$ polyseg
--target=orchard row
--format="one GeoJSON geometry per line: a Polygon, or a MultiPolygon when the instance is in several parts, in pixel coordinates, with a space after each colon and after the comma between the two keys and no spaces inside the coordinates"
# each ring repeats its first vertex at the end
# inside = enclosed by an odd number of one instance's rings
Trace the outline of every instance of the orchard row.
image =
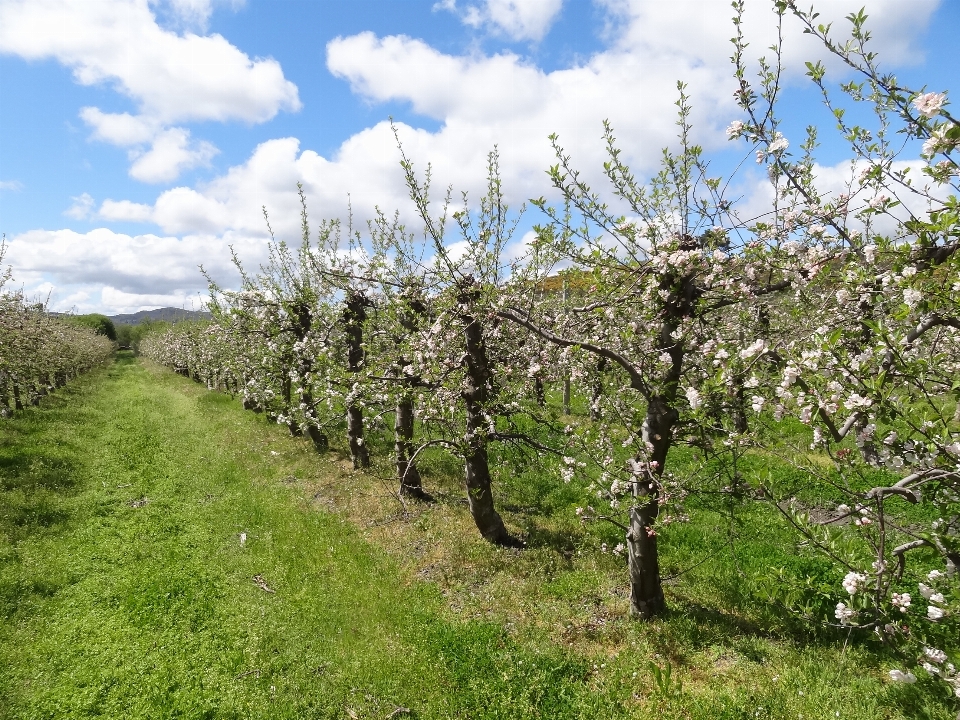
{"type": "MultiPolygon", "coordinates": [[[[248,408],[263,411],[322,449],[343,426],[355,467],[369,465],[364,423],[391,416],[399,493],[424,497],[417,459],[427,448],[443,448],[463,461],[466,498],[479,531],[490,542],[516,546],[496,509],[489,459],[491,443],[510,443],[537,451],[561,482],[576,483],[584,492],[580,516],[622,528],[634,614],[650,618],[665,609],[656,542],[664,524],[685,520],[684,502],[693,494],[769,503],[803,539],[803,546],[837,567],[830,623],[875,632],[960,694],[960,682],[944,648],[956,652],[960,590],[960,214],[955,153],[960,134],[943,93],[912,91],[879,74],[862,13],[851,15],[851,40],[838,44],[812,16],[782,1],[778,13],[793,12],[858,79],[841,85],[839,102],[820,63],[807,66],[852,153],[851,174],[839,189],[817,178],[815,128],[793,151],[777,120],[780,62],[761,61],[758,82],[749,80],[738,16],[734,71],[742,115],[727,130],[767,172],[769,204],[761,214],[727,196],[733,177],[712,177],[701,150],[691,140],[689,100],[679,85],[678,151],[665,153],[661,172],[642,184],[622,161],[612,128],[606,126],[608,191],[594,191],[554,137],[557,164],[548,172],[562,205],[533,201],[544,215],[535,240],[518,253],[511,234],[517,221],[504,204],[496,152],[490,155],[487,194],[473,204],[431,203],[429,183],[405,156],[402,164],[419,227],[414,234],[398,218],[379,213],[364,232],[331,220],[310,231],[304,196],[300,247],[272,242],[270,262],[255,273],[242,268],[242,288],[228,291],[211,279],[211,325],[176,328],[143,341],[143,352],[213,386],[239,394],[248,408]],[[760,454],[778,454],[802,470],[802,489],[751,476],[742,469],[760,454]],[[569,382],[590,403],[588,416],[559,413],[545,396],[569,382]],[[880,120],[873,130],[847,123],[845,110],[865,104],[880,120]],[[689,445],[700,466],[675,473],[672,449],[689,445]],[[788,428],[801,428],[802,446],[785,445],[788,428]],[[902,162],[915,143],[920,160],[902,162]]],[[[914,674],[898,671],[893,680],[910,681],[914,674]]]]}
{"type": "MultiPolygon", "coordinates": [[[[7,418],[16,410],[21,410],[27,405],[37,405],[43,396],[64,385],[72,378],[107,361],[113,355],[114,347],[105,337],[95,334],[94,330],[73,325],[47,313],[43,304],[28,303],[20,292],[13,292],[3,289],[11,279],[8,271],[0,277],[0,415],[7,418]]],[[[4,249],[0,246],[0,262],[4,249]]]]}

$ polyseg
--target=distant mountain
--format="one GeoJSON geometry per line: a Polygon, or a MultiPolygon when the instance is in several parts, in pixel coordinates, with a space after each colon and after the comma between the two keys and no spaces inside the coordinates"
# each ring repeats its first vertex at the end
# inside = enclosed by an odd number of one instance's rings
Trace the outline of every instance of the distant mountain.
{"type": "Polygon", "coordinates": [[[170,307],[141,311],[130,314],[122,314],[107,316],[116,324],[136,325],[146,321],[165,321],[170,322],[187,321],[208,320],[213,317],[209,312],[188,310],[170,307]]]}

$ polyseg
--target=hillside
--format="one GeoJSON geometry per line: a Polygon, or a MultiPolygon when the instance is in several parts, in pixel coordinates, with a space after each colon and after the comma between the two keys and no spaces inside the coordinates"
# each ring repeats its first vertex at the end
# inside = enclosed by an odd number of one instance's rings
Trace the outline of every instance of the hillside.
{"type": "Polygon", "coordinates": [[[187,320],[206,320],[212,317],[209,312],[203,311],[186,310],[181,308],[166,307],[157,309],[140,311],[134,313],[109,316],[115,324],[137,325],[145,321],[164,321],[173,322],[187,320]]]}

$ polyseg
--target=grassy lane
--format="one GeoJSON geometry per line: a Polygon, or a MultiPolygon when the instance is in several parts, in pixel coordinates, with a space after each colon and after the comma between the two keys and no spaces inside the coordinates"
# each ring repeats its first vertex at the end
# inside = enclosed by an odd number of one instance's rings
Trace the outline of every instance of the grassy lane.
{"type": "MultiPolygon", "coordinates": [[[[496,548],[480,540],[462,502],[458,467],[439,458],[425,476],[440,502],[400,513],[391,482],[338,467],[335,454],[323,459],[275,425],[240,409],[237,402],[162,369],[121,356],[117,363],[0,425],[0,718],[47,718],[617,718],[772,719],[824,717],[946,720],[957,715],[951,701],[930,678],[909,686],[891,684],[885,674],[897,661],[880,646],[800,628],[767,600],[760,577],[772,568],[808,563],[761,509],[742,508],[733,552],[724,554],[730,523],[710,512],[666,529],[663,560],[667,574],[693,568],[668,586],[670,614],[649,624],[626,618],[623,560],[595,552],[600,539],[617,542],[610,528],[577,524],[563,486],[537,473],[499,478],[498,494],[506,519],[531,540],[524,552],[496,548]]],[[[827,574],[826,588],[840,583],[827,574]]]]}
{"type": "Polygon", "coordinates": [[[405,587],[388,560],[340,519],[311,507],[282,482],[282,462],[267,448],[283,437],[228,401],[171,374],[153,373],[124,357],[113,368],[3,426],[0,455],[0,717],[223,718],[401,717],[405,707],[416,717],[604,717],[619,714],[618,701],[590,690],[584,664],[548,650],[545,654],[517,647],[495,624],[443,620],[440,595],[421,583],[405,587]]]}

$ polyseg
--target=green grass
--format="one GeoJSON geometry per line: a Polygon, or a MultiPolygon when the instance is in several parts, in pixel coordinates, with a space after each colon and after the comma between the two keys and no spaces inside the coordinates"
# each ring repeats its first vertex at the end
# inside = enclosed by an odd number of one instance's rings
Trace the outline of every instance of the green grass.
{"type": "Polygon", "coordinates": [[[539,485],[533,475],[498,488],[507,521],[531,540],[527,551],[496,549],[477,539],[451,474],[427,473],[426,481],[440,502],[401,510],[390,494],[392,481],[344,470],[336,455],[320,459],[301,441],[188,380],[121,355],[117,363],[0,425],[0,718],[384,718],[404,707],[398,718],[753,718],[757,717],[950,718],[957,712],[930,682],[899,688],[882,679],[892,660],[880,649],[795,626],[744,580],[783,562],[800,562],[771,516],[754,509],[732,518],[706,510],[664,540],[664,573],[684,569],[708,551],[718,556],[668,585],[671,614],[650,624],[625,618],[625,575],[618,559],[592,550],[605,530],[581,527],[570,518],[566,491],[539,485]],[[725,550],[734,531],[736,553],[725,550]]]}

